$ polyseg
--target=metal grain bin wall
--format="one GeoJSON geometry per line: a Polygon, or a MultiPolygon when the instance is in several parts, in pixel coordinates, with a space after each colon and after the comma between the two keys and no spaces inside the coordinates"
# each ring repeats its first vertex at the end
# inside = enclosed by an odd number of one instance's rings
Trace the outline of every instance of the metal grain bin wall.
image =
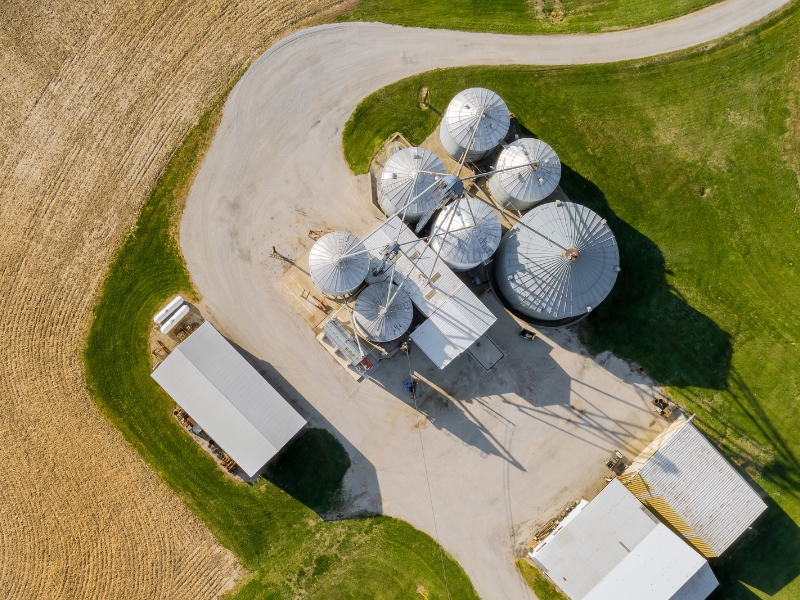
{"type": "Polygon", "coordinates": [[[436,172],[446,176],[446,170],[440,158],[429,150],[419,147],[412,147],[402,149],[393,154],[385,163],[378,186],[378,195],[380,207],[388,217],[401,212],[404,222],[415,222],[437,203],[433,191],[433,184],[437,181],[436,172]]]}
{"type": "Polygon", "coordinates": [[[505,207],[521,211],[529,209],[546,198],[557,188],[561,175],[561,164],[555,151],[545,142],[532,138],[523,138],[512,143],[502,151],[495,168],[499,171],[490,177],[489,185],[492,196],[505,207]]]}
{"type": "Polygon", "coordinates": [[[363,244],[355,235],[348,231],[336,231],[325,235],[318,240],[311,249],[309,256],[309,269],[312,280],[326,296],[334,298],[344,298],[355,292],[361,285],[366,277],[369,267],[369,257],[363,244]]]}
{"type": "Polygon", "coordinates": [[[440,212],[433,227],[431,247],[440,253],[440,257],[453,271],[466,271],[488,261],[497,249],[501,239],[501,226],[496,213],[491,207],[480,201],[464,196],[446,207],[440,212]]]}
{"type": "Polygon", "coordinates": [[[493,91],[483,88],[469,88],[457,94],[451,101],[447,108],[440,127],[440,140],[445,150],[456,160],[460,160],[468,147],[467,159],[473,161],[482,159],[494,150],[506,136],[510,127],[510,114],[504,101],[493,91]]]}
{"type": "Polygon", "coordinates": [[[613,288],[619,269],[619,254],[615,238],[606,221],[588,208],[574,203],[557,201],[539,205],[527,213],[503,238],[494,259],[495,279],[500,292],[511,307],[527,316],[544,321],[555,321],[585,315],[602,302],[613,288]]]}
{"type": "Polygon", "coordinates": [[[354,307],[354,319],[360,331],[371,341],[380,343],[387,342],[397,339],[407,331],[411,324],[413,316],[413,305],[407,293],[398,286],[389,282],[380,282],[369,285],[359,294],[354,307]]]}

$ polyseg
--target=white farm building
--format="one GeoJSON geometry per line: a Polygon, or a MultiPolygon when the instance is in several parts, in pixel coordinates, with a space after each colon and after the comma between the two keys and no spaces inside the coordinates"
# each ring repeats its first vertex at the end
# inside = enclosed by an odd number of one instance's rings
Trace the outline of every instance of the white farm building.
{"type": "Polygon", "coordinates": [[[622,483],[614,479],[590,502],[582,501],[547,538],[535,547],[530,556],[546,575],[572,600],[704,600],[719,584],[705,558],[662,523],[626,489],[622,483]]]}
{"type": "Polygon", "coordinates": [[[155,380],[239,466],[250,477],[257,475],[270,460],[293,438],[304,428],[306,421],[233,347],[210,323],[205,322],[183,342],[177,346],[151,375],[155,380]]]}

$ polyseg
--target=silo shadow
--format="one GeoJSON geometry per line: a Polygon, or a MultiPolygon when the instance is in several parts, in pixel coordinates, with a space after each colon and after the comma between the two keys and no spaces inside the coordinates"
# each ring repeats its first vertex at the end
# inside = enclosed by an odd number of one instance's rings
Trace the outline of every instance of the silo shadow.
{"type": "Polygon", "coordinates": [[[660,384],[684,387],[690,386],[718,390],[727,390],[731,366],[732,350],[731,337],[712,320],[692,307],[668,281],[664,257],[656,244],[616,215],[611,209],[603,192],[593,183],[562,162],[561,188],[572,201],[585,205],[606,218],[619,246],[621,271],[612,291],[603,303],[577,326],[582,340],[593,354],[608,350],[619,357],[638,364],[660,384]]]}

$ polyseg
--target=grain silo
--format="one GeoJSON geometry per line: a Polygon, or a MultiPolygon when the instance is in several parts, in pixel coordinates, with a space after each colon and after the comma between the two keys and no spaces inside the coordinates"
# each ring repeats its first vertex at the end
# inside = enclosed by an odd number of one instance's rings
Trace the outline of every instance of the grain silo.
{"type": "Polygon", "coordinates": [[[326,296],[337,298],[344,298],[356,291],[363,282],[369,269],[369,257],[363,244],[358,238],[348,231],[336,231],[322,236],[313,246],[309,255],[309,269],[312,280],[326,296]]]}
{"type": "Polygon", "coordinates": [[[512,143],[503,150],[499,157],[495,168],[498,172],[492,175],[489,181],[489,188],[494,199],[506,207],[522,211],[545,199],[557,188],[561,175],[561,164],[555,151],[545,142],[532,138],[523,138],[512,143]]]}
{"type": "Polygon", "coordinates": [[[353,313],[354,318],[360,332],[373,342],[383,343],[395,340],[408,330],[411,324],[413,315],[413,306],[409,297],[403,289],[393,283],[387,282],[380,282],[369,285],[361,292],[356,300],[353,313]]]}
{"type": "Polygon", "coordinates": [[[514,311],[550,326],[561,326],[579,320],[604,300],[614,286],[619,270],[619,254],[616,240],[605,219],[586,207],[570,202],[555,201],[541,204],[530,211],[504,236],[494,260],[494,280],[507,307],[514,311]]]}
{"type": "Polygon", "coordinates": [[[501,241],[501,225],[493,208],[485,203],[464,195],[458,200],[447,205],[439,214],[434,224],[431,235],[431,247],[438,252],[442,260],[454,271],[465,271],[475,267],[491,258],[501,241]]]}
{"type": "Polygon", "coordinates": [[[412,222],[417,220],[437,202],[432,189],[439,178],[436,174],[446,175],[446,170],[440,158],[429,150],[419,147],[411,147],[398,150],[386,161],[378,186],[378,198],[381,209],[389,217],[400,212],[405,222],[412,222]]]}
{"type": "Polygon", "coordinates": [[[510,127],[510,114],[504,101],[493,91],[483,88],[469,88],[457,94],[450,102],[443,117],[440,129],[440,140],[445,150],[456,160],[461,160],[467,150],[466,159],[473,161],[480,160],[493,151],[508,134],[510,127]]]}

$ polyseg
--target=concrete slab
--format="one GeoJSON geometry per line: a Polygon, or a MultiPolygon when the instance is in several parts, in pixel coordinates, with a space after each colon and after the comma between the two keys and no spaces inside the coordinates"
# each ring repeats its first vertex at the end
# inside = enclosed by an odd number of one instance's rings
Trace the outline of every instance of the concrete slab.
{"type": "Polygon", "coordinates": [[[488,336],[485,335],[480,338],[467,350],[472,357],[487,371],[491,370],[493,366],[497,364],[504,356],[503,352],[497,347],[488,336]]]}

